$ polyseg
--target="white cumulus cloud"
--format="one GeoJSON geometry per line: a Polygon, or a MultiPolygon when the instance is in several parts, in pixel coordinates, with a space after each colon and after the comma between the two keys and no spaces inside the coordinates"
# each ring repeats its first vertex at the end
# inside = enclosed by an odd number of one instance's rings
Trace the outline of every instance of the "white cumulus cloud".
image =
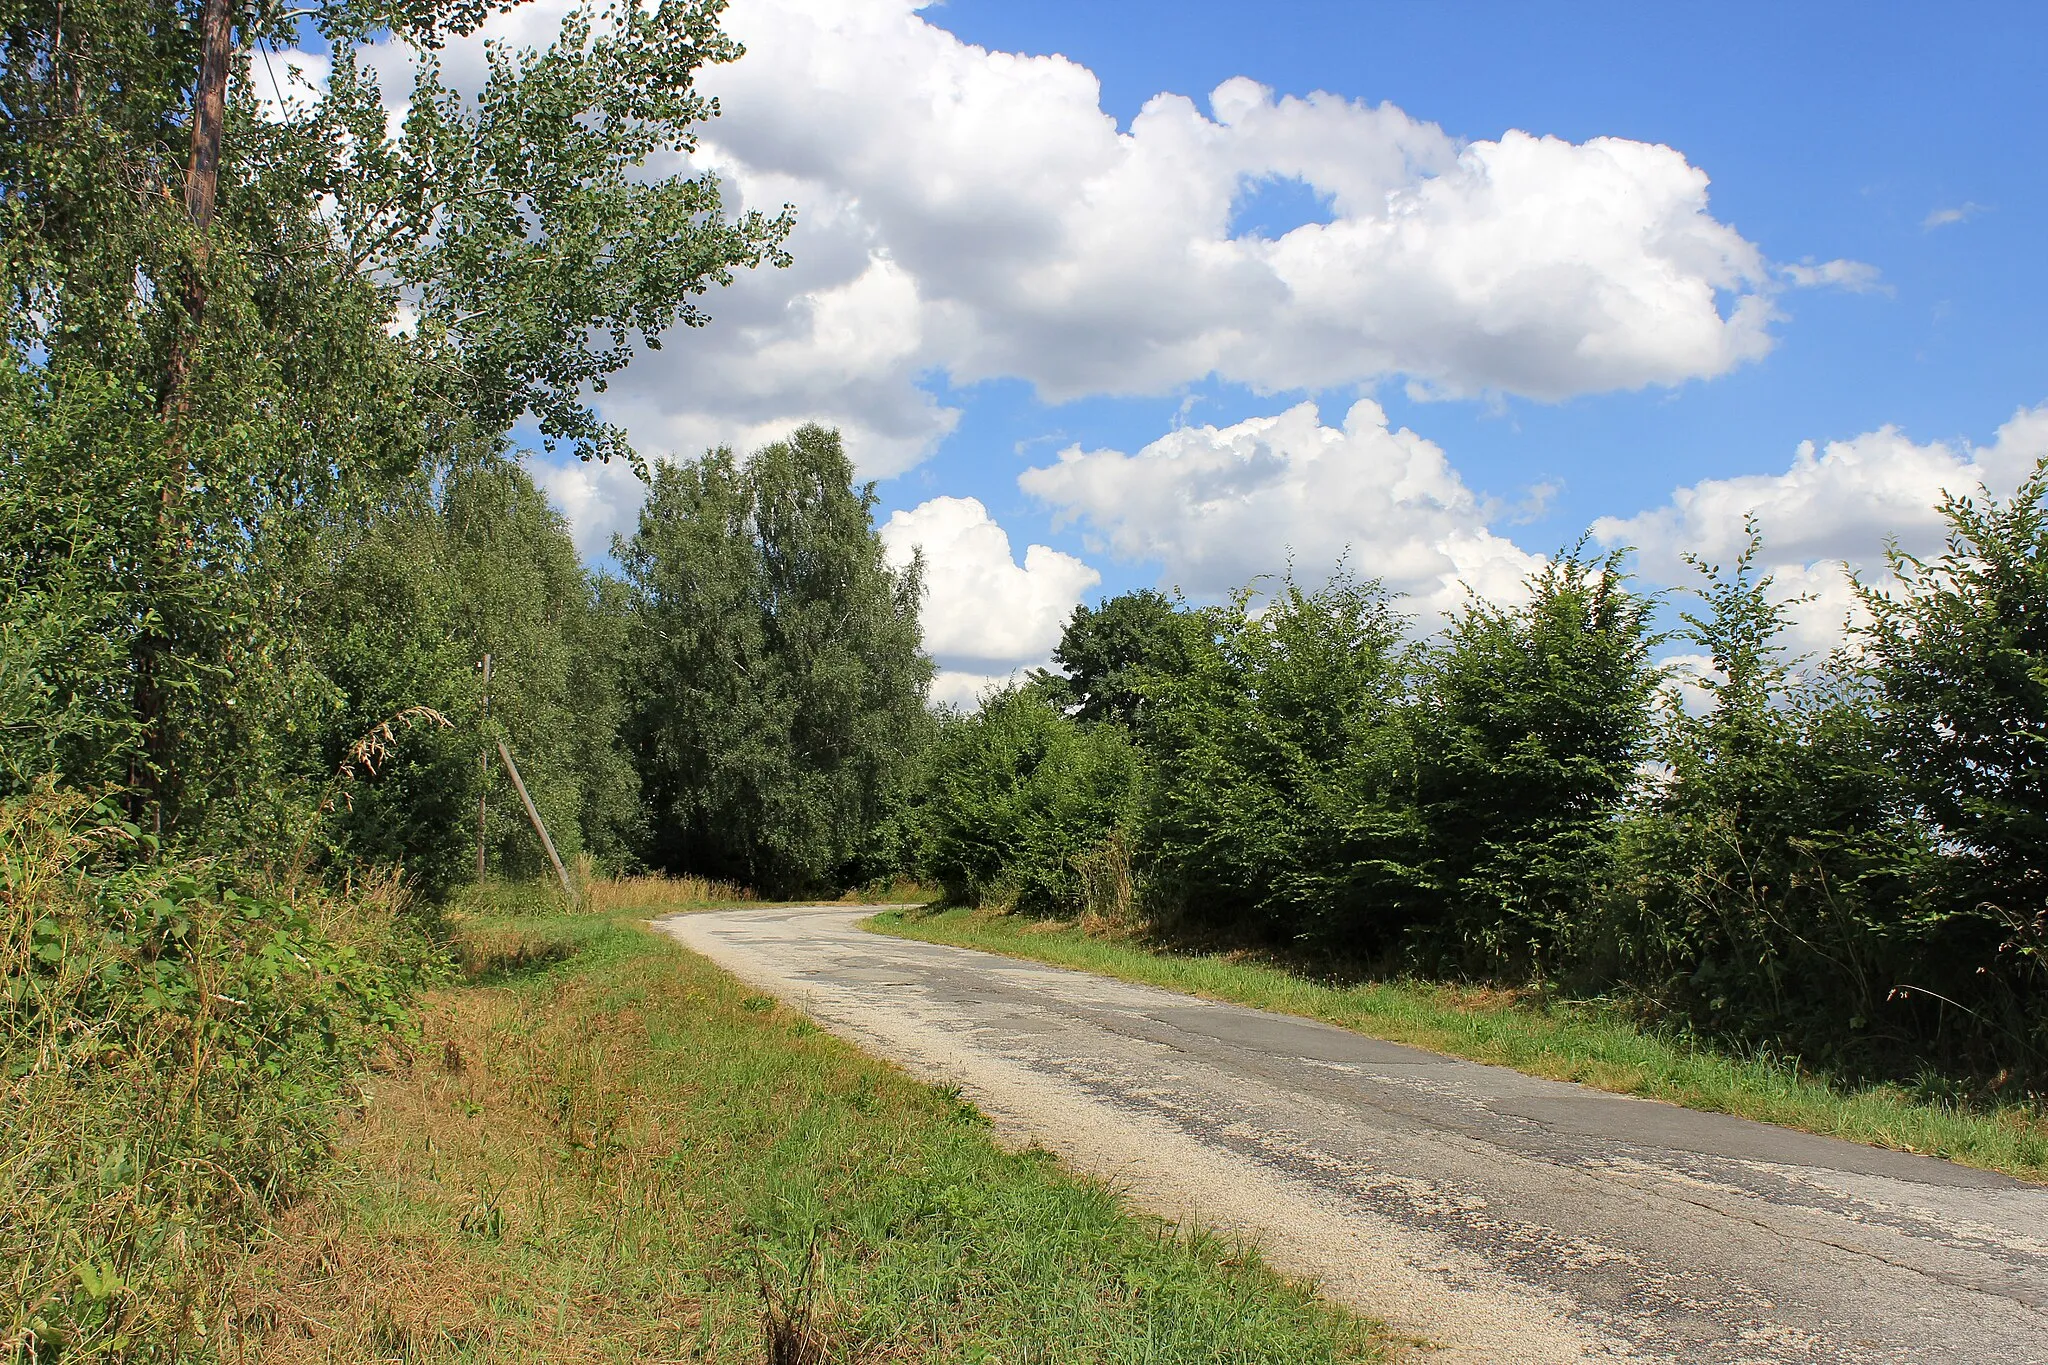
{"type": "Polygon", "coordinates": [[[961,665],[942,679],[946,693],[971,692],[1003,677],[1003,669],[1043,663],[1057,644],[1064,624],[1085,592],[1101,581],[1099,573],[1079,559],[1043,545],[1029,545],[1021,565],[1015,561],[1007,533],[975,498],[941,497],[893,514],[879,532],[892,563],[904,567],[919,549],[924,553],[927,589],[922,614],[926,649],[945,665],[961,665]]]}
{"type": "Polygon", "coordinates": [[[608,554],[613,534],[629,534],[636,528],[638,511],[646,488],[629,468],[620,463],[581,462],[573,459],[536,458],[528,463],[529,473],[567,520],[578,552],[588,560],[608,554]]]}
{"type": "Polygon", "coordinates": [[[1842,623],[1857,611],[1846,573],[1881,569],[1887,537],[1909,553],[1939,552],[1946,527],[1937,509],[1943,494],[1972,495],[1980,485],[1999,495],[2006,495],[2048,455],[2048,404],[2015,412],[1986,447],[1957,442],[1916,443],[1893,425],[1818,447],[1811,441],[1801,443],[1784,472],[1708,480],[1676,489],[1666,505],[1626,518],[1602,517],[1592,529],[1603,544],[1636,546],[1645,573],[1662,583],[1691,584],[1696,577],[1681,559],[1687,552],[1726,566],[1745,546],[1744,518],[1754,513],[1763,537],[1764,561],[1784,596],[1812,595],[1813,601],[1795,608],[1796,638],[1803,648],[1824,649],[1841,637],[1842,623]]]}
{"type": "MultiPolygon", "coordinates": [[[[923,17],[920,0],[736,0],[726,21],[749,55],[702,78],[724,105],[692,163],[721,175],[733,206],[799,207],[793,270],[751,272],[711,299],[712,327],[673,335],[612,384],[603,406],[649,449],[689,454],[716,443],[750,446],[808,419],[838,424],[862,473],[879,478],[916,464],[952,430],[959,415],[929,394],[930,379],[1022,378],[1048,398],[1160,392],[1213,375],[1269,392],[1338,386],[1400,375],[1434,396],[1512,393],[1548,399],[1716,376],[1769,350],[1773,294],[1791,282],[1859,284],[1867,269],[1839,262],[1777,270],[1708,208],[1708,176],[1673,148],[1607,137],[1578,143],[1520,132],[1466,142],[1397,108],[1322,93],[1285,97],[1242,77],[1223,82],[1205,100],[1157,94],[1124,129],[1104,110],[1095,73],[1067,58],[997,52],[967,43],[923,17]],[[1273,181],[1300,181],[1331,216],[1278,234],[1233,228],[1236,207],[1273,181]]],[[[566,5],[539,0],[489,20],[479,38],[451,44],[443,68],[457,88],[475,87],[485,36],[515,47],[547,41],[566,5]]],[[[388,51],[373,59],[399,102],[406,82],[388,51]]]]}
{"type": "Polygon", "coordinates": [[[1124,131],[1103,110],[1094,73],[1064,58],[985,51],[924,20],[914,0],[741,0],[729,17],[750,55],[707,78],[730,112],[710,130],[711,158],[752,203],[788,199],[817,216],[793,248],[834,257],[833,281],[748,281],[786,306],[780,321],[800,352],[815,298],[884,258],[916,290],[917,326],[894,314],[883,330],[904,381],[936,366],[958,381],[1021,376],[1049,397],[1162,391],[1213,374],[1270,390],[1322,386],[1406,373],[1449,395],[1501,390],[1547,398],[1714,376],[1768,349],[1770,271],[1753,246],[1707,211],[1707,176],[1670,148],[1601,137],[1582,145],[1518,132],[1466,144],[1398,109],[1324,94],[1285,98],[1243,77],[1222,83],[1203,106],[1181,94],[1156,95],[1124,131]],[[1232,209],[1253,186],[1296,178],[1328,202],[1334,221],[1301,225],[1275,239],[1232,232],[1232,209]]]}
{"type": "Polygon", "coordinates": [[[1406,429],[1392,430],[1379,404],[1363,399],[1350,408],[1341,427],[1325,426],[1312,402],[1225,427],[1193,426],[1171,432],[1134,453],[1069,448],[1052,464],[1024,472],[1019,484],[1124,559],[1161,563],[1164,580],[1196,595],[1218,595],[1261,575],[1285,570],[1290,556],[1305,579],[1317,579],[1343,558],[1352,570],[1408,595],[1423,624],[1464,601],[1464,584],[1494,600],[1512,599],[1540,560],[1487,529],[1488,512],[1435,444],[1406,429]]]}

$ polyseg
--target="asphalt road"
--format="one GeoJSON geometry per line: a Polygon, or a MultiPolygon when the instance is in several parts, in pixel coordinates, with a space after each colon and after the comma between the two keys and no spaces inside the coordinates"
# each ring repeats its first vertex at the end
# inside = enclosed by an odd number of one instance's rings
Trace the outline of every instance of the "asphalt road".
{"type": "Polygon", "coordinates": [[[1140,1207],[1252,1236],[1272,1262],[1440,1347],[1430,1361],[1927,1362],[2048,1363],[2048,1190],[1948,1163],[1614,1095],[1382,1042],[1316,1023],[956,948],[884,938],[854,927],[865,912],[823,906],[674,916],[659,927],[748,982],[805,1009],[823,1025],[925,1077],[960,1084],[1012,1141],[1035,1141],[1116,1184],[1140,1207]]]}

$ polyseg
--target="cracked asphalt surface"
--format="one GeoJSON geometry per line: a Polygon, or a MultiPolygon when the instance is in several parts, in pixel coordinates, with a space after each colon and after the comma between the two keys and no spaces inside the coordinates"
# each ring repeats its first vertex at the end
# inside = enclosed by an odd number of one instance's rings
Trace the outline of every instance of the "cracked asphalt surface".
{"type": "Polygon", "coordinates": [[[1141,1208],[1250,1236],[1278,1268],[1318,1279],[1324,1292],[1441,1347],[1430,1359],[1480,1362],[1657,1361],[1736,1365],[1740,1362],[2048,1362],[2048,1189],[1966,1167],[1531,1077],[1357,1035],[1331,1026],[973,951],[871,935],[855,927],[869,911],[828,905],[672,916],[657,926],[750,984],[804,1009],[822,1025],[926,1078],[960,1085],[1012,1142],[1034,1141],[1120,1188],[1141,1208]]]}

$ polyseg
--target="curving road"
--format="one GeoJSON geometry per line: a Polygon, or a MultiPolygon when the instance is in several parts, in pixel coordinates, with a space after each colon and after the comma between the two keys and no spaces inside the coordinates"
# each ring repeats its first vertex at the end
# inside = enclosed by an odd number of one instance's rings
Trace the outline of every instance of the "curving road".
{"type": "Polygon", "coordinates": [[[1431,1360],[1501,1363],[1585,1361],[1760,1362],[2048,1362],[2048,1190],[1948,1163],[1618,1096],[1374,1040],[1324,1025],[967,950],[869,935],[855,926],[868,911],[818,906],[693,914],[664,919],[658,927],[748,982],[805,1009],[824,1026],[928,1078],[958,1083],[1013,1141],[1038,1141],[1078,1168],[1112,1180],[1143,1208],[1253,1236],[1275,1266],[1318,1279],[1326,1293],[1443,1347],[1431,1360]]]}

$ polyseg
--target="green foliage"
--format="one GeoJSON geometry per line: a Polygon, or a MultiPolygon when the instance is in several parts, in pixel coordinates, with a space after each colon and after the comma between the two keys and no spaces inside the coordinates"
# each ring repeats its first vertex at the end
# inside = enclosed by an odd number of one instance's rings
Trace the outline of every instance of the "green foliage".
{"type": "Polygon", "coordinates": [[[917,815],[928,867],[954,898],[1059,914],[1076,908],[1074,869],[1114,831],[1154,926],[1516,982],[1537,978],[1624,1001],[1701,1035],[1795,1053],[1849,1076],[1964,1077],[1974,1086],[2036,1088],[2048,1074],[2048,897],[2041,883],[2048,810],[2036,774],[2048,734],[2048,646],[2034,636],[2048,612],[2048,472],[2005,501],[1948,499],[1951,545],[1933,562],[1895,556],[1892,585],[1860,588],[1871,617],[1859,648],[1817,665],[1785,650],[1789,606],[1760,572],[1757,535],[1729,569],[1706,564],[1683,635],[1711,659],[1696,713],[1660,688],[1647,600],[1630,591],[1618,557],[1563,553],[1531,577],[1521,604],[1474,603],[1435,641],[1414,645],[1385,594],[1340,575],[1314,592],[1290,583],[1261,604],[1247,590],[1213,611],[1185,614],[1175,667],[1138,671],[1143,818],[1126,826],[1109,803],[1075,800],[1082,736],[1125,737],[1121,725],[1069,720],[1092,656],[949,725],[917,815]]]}
{"type": "Polygon", "coordinates": [[[1708,1034],[1797,1047],[1816,1059],[1851,1065],[1889,1032],[1903,1043],[1917,1021],[1888,997],[1888,974],[1913,945],[1901,931],[1912,893],[1906,875],[1928,850],[1906,817],[1896,782],[1880,759],[1863,691],[1837,667],[1796,674],[1781,642],[1789,605],[1772,595],[1772,579],[1754,570],[1761,544],[1752,526],[1750,543],[1729,571],[1698,561],[1702,610],[1682,613],[1689,640],[1707,652],[1713,670],[1699,681],[1708,705],[1693,715],[1671,698],[1658,747],[1666,772],[1622,828],[1617,880],[1581,931],[1576,975],[1599,984],[1621,980],[1708,1034]]]}
{"type": "Polygon", "coordinates": [[[2014,1054],[2013,1063],[2048,1073],[2048,732],[2048,465],[2043,465],[2006,500],[1945,496],[1940,508],[1950,527],[1946,551],[1930,562],[1893,552],[1891,588],[1859,585],[1859,597],[1872,618],[1864,637],[1882,755],[1940,851],[1929,899],[1915,927],[1940,944],[1939,957],[1902,967],[1896,990],[1935,999],[1941,1028],[2014,1054]]]}
{"type": "Polygon", "coordinates": [[[0,403],[8,496],[0,500],[0,553],[22,568],[31,593],[68,596],[106,645],[88,657],[95,676],[61,686],[51,701],[91,697],[72,714],[93,736],[57,755],[71,779],[131,786],[167,833],[230,818],[250,804],[247,708],[258,693],[299,687],[282,615],[295,595],[293,565],[324,519],[360,513],[363,498],[419,467],[422,435],[448,423],[405,340],[387,335],[390,295],[335,252],[301,172],[310,150],[292,127],[264,120],[239,80],[221,172],[220,214],[202,243],[175,192],[186,161],[188,87],[197,63],[196,24],[173,4],[66,5],[18,3],[0,21],[0,271],[8,352],[0,403]]]}
{"type": "Polygon", "coordinates": [[[886,817],[907,784],[930,722],[923,705],[932,665],[921,652],[917,611],[922,567],[892,571],[872,523],[874,488],[856,488],[837,434],[809,425],[742,462],[720,449],[691,464],[657,466],[634,536],[617,546],[632,597],[627,653],[629,711],[625,736],[649,803],[649,863],[781,892],[859,883],[893,867],[886,817]]]}
{"type": "Polygon", "coordinates": [[[1412,716],[1419,753],[1418,805],[1427,833],[1427,878],[1439,901],[1429,956],[1482,970],[1541,968],[1610,868],[1617,819],[1645,752],[1658,673],[1650,664],[1649,601],[1628,591],[1619,552],[1600,560],[1586,559],[1583,544],[1530,575],[1526,602],[1509,608],[1472,600],[1428,660],[1412,716]]]}
{"type": "MultiPolygon", "coordinates": [[[[669,324],[702,324],[701,296],[738,267],[778,260],[789,218],[725,214],[714,177],[651,173],[654,152],[689,147],[695,125],[718,112],[692,85],[700,68],[737,57],[712,0],[576,11],[544,51],[496,50],[484,89],[457,93],[439,80],[432,51],[500,6],[466,0],[239,11],[215,216],[202,230],[183,205],[199,40],[196,3],[18,1],[0,11],[0,265],[8,359],[0,373],[0,555],[22,589],[1,630],[0,772],[15,791],[52,762],[75,784],[128,788],[130,812],[186,844],[255,822],[288,849],[301,841],[284,810],[306,799],[287,734],[317,732],[335,714],[337,682],[310,662],[337,651],[307,638],[335,541],[391,515],[414,515],[441,474],[490,449],[523,415],[591,457],[623,448],[588,408],[588,395],[669,324]],[[324,91],[285,90],[250,58],[256,40],[295,35],[302,18],[328,40],[336,72],[324,91]],[[356,53],[378,31],[411,44],[422,68],[401,138],[390,135],[380,94],[356,53]]],[[[593,799],[619,817],[617,763],[593,799]]],[[[348,677],[340,710],[376,690],[348,677]]]]}
{"type": "Polygon", "coordinates": [[[0,1305],[0,1339],[34,1359],[183,1358],[218,1312],[219,1260],[324,1161],[327,1124],[369,1049],[402,1015],[433,910],[407,910],[404,885],[435,902],[470,875],[477,796],[490,797],[493,870],[528,871],[539,852],[484,742],[506,735],[564,852],[623,865],[639,830],[635,775],[618,743],[629,598],[583,571],[561,520],[502,446],[522,419],[589,458],[629,452],[589,405],[608,377],[671,325],[702,325],[704,295],[738,268],[780,261],[790,217],[727,213],[715,177],[675,171],[714,104],[693,89],[699,70],[737,57],[714,0],[579,8],[542,51],[493,50],[483,89],[457,92],[442,82],[433,52],[509,5],[479,0],[378,0],[228,8],[233,35],[216,205],[195,147],[204,24],[198,0],[0,0],[0,711],[0,1262],[16,1268],[0,1305]],[[359,50],[371,38],[409,44],[421,69],[397,138],[359,50]],[[335,68],[324,89],[285,90],[257,43],[300,40],[302,22],[322,36],[335,68]],[[495,657],[488,731],[477,662],[495,657]]]}
{"type": "Polygon", "coordinates": [[[0,508],[0,524],[8,533],[0,545],[0,580],[10,585],[4,608],[0,608],[0,794],[26,792],[41,775],[55,771],[105,771],[120,754],[132,752],[138,738],[132,717],[108,701],[107,690],[121,675],[125,661],[126,595],[100,569],[116,553],[122,528],[92,515],[90,499],[45,498],[42,479],[30,472],[60,468],[59,457],[34,430],[19,425],[20,408],[0,402],[0,508]]]}
{"type": "MultiPolygon", "coordinates": [[[[637,780],[616,740],[624,712],[619,677],[621,662],[621,586],[585,572],[565,524],[523,469],[507,460],[493,459],[461,468],[450,477],[442,497],[441,522],[457,602],[447,629],[471,667],[487,653],[494,660],[489,692],[490,734],[508,737],[531,795],[565,860],[587,849],[616,868],[626,858],[626,840],[634,830],[637,780]]],[[[545,857],[495,756],[487,766],[492,869],[514,877],[546,874],[545,857]]]]}
{"type": "Polygon", "coordinates": [[[622,713],[620,588],[585,572],[560,517],[517,463],[493,456],[467,461],[445,475],[436,504],[394,509],[364,529],[332,539],[333,566],[312,594],[318,627],[311,633],[319,673],[334,686],[328,708],[312,720],[302,764],[306,781],[349,768],[351,778],[330,795],[332,851],[342,862],[402,868],[423,897],[434,902],[474,875],[478,794],[486,797],[488,870],[519,877],[546,873],[544,854],[495,753],[495,740],[503,736],[514,751],[531,794],[564,859],[587,849],[603,863],[621,866],[637,818],[635,777],[617,742],[622,713]],[[456,722],[451,729],[415,722],[359,758],[363,738],[425,706],[456,722]],[[480,663],[487,653],[494,660],[486,725],[480,663]]]}
{"type": "Polygon", "coordinates": [[[2033,631],[2048,615],[2048,473],[2005,502],[1950,500],[1951,547],[1937,562],[1898,558],[1895,586],[1862,589],[1872,618],[1861,649],[1817,666],[1786,654],[1787,607],[1757,568],[1757,538],[1728,570],[1702,563],[1698,607],[1681,612],[1686,638],[1712,659],[1696,714],[1669,692],[1659,721],[1649,601],[1630,590],[1618,556],[1560,555],[1532,576],[1521,604],[1472,603],[1438,639],[1417,645],[1385,593],[1340,574],[1315,591],[1290,582],[1261,602],[1248,589],[1210,611],[1076,613],[1059,676],[1041,676],[945,723],[911,819],[922,869],[957,901],[1068,916],[1106,899],[1098,886],[1120,884],[1159,929],[1303,947],[1348,959],[1608,993],[1705,1035],[1783,1050],[1858,1076],[1954,1075],[1996,1088],[2048,1077],[2047,903],[2035,750],[2048,738],[2048,670],[2033,631]],[[1129,620],[1151,621],[1174,654],[1171,668],[1144,664],[1129,620]],[[1118,649],[1140,698],[1131,705],[1102,682],[1118,649]]]}
{"type": "Polygon", "coordinates": [[[1101,602],[1095,609],[1078,604],[1052,656],[1062,672],[1035,670],[1030,681],[1058,704],[1072,708],[1075,717],[1086,724],[1110,719],[1131,727],[1137,723],[1147,679],[1157,673],[1174,671],[1185,663],[1199,619],[1156,591],[1138,589],[1101,602]]]}
{"type": "Polygon", "coordinates": [[[1110,909],[1122,892],[1100,878],[1137,825],[1143,773],[1139,754],[1121,726],[1081,726],[1033,688],[993,692],[972,715],[946,715],[926,758],[927,784],[910,818],[919,873],[941,885],[949,899],[965,903],[1003,903],[1030,914],[1063,916],[1110,909]]]}
{"type": "Polygon", "coordinates": [[[1949,549],[1932,563],[1896,554],[1889,586],[1858,585],[1870,617],[1858,651],[1803,671],[1782,656],[1785,607],[1755,573],[1756,537],[1730,573],[1702,564],[1704,612],[1686,615],[1691,637],[1713,656],[1704,714],[1670,713],[1663,746],[1669,777],[1627,825],[1623,874],[1595,922],[1582,972],[1588,979],[1625,981],[1704,1031],[1793,1048],[1853,1074],[1909,1075],[1936,1070],[1998,1084],[2048,1075],[2048,981],[2042,977],[2041,803],[2032,769],[2043,731],[2039,620],[2048,607],[2042,479],[2038,474],[2007,501],[1948,498],[1949,549]]]}
{"type": "Polygon", "coordinates": [[[1399,718],[1414,663],[1403,620],[1378,582],[1361,582],[1341,573],[1313,592],[1290,580],[1259,610],[1249,588],[1203,619],[1204,631],[1190,633],[1183,667],[1149,675],[1143,736],[1157,771],[1150,802],[1146,853],[1156,865],[1157,898],[1167,912],[1269,938],[1311,939],[1370,955],[1399,940],[1415,899],[1416,826],[1410,796],[1413,761],[1399,718]]]}
{"type": "MultiPolygon", "coordinates": [[[[327,97],[304,112],[307,182],[336,197],[330,218],[352,262],[388,281],[417,312],[416,343],[436,365],[460,375],[463,413],[487,431],[502,432],[530,414],[550,448],[566,439],[586,458],[631,455],[620,432],[599,420],[589,401],[633,357],[636,340],[652,348],[669,325],[703,326],[709,319],[697,300],[740,267],[789,263],[780,246],[793,226],[792,213],[726,216],[716,175],[651,174],[649,158],[661,153],[678,166],[718,104],[694,88],[699,70],[737,59],[743,49],[717,27],[725,0],[666,0],[644,5],[615,1],[572,7],[545,49],[494,46],[481,90],[460,92],[443,83],[433,49],[443,34],[472,28],[485,5],[418,5],[412,35],[419,67],[400,138],[386,135],[381,91],[351,41],[339,45],[327,97]]],[[[326,10],[327,36],[353,31],[375,12],[346,3],[326,10]]]]}
{"type": "Polygon", "coordinates": [[[176,1358],[213,1311],[220,1263],[258,1218],[302,1191],[324,1158],[327,1128],[346,1096],[345,1078],[403,1019],[416,978],[417,949],[397,927],[392,896],[348,902],[252,886],[223,864],[138,862],[154,840],[114,811],[47,788],[0,802],[0,1260],[12,1268],[0,1333],[38,1358],[176,1358]]]}

